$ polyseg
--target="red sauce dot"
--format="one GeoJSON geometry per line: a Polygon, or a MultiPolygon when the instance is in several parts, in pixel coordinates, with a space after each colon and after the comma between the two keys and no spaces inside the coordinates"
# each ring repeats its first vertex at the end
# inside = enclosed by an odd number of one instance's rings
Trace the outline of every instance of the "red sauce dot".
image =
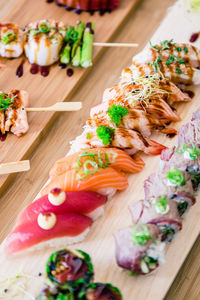
{"type": "Polygon", "coordinates": [[[58,195],[63,191],[59,188],[55,188],[50,191],[53,195],[58,195]]]}
{"type": "Polygon", "coordinates": [[[199,33],[193,33],[191,36],[189,41],[192,43],[196,41],[199,36],[199,33]]]}

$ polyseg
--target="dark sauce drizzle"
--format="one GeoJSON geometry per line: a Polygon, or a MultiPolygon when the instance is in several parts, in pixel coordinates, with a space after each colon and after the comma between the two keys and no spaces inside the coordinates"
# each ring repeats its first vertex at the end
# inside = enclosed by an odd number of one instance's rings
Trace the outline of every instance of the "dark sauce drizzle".
{"type": "Polygon", "coordinates": [[[199,35],[198,31],[197,33],[193,33],[190,37],[189,41],[192,43],[196,41],[198,39],[199,35]]]}
{"type": "Polygon", "coordinates": [[[168,136],[166,137],[170,138],[174,138],[177,134],[178,133],[170,133],[166,135],[168,136]]]}
{"type": "Polygon", "coordinates": [[[23,67],[25,60],[23,59],[18,67],[16,71],[16,76],[19,78],[23,76],[23,67]]]}
{"type": "Polygon", "coordinates": [[[41,66],[40,71],[40,72],[43,77],[47,77],[49,75],[50,67],[51,66],[41,66]]]}
{"type": "Polygon", "coordinates": [[[189,97],[192,98],[196,95],[195,94],[193,91],[189,90],[185,90],[184,93],[188,94],[189,97]]]}
{"type": "Polygon", "coordinates": [[[39,70],[39,66],[36,64],[32,64],[30,69],[30,73],[33,74],[37,74],[39,70]]]}
{"type": "Polygon", "coordinates": [[[69,68],[67,70],[67,76],[71,77],[74,73],[73,69],[69,68]]]}
{"type": "Polygon", "coordinates": [[[7,134],[8,133],[2,134],[0,130],[0,141],[2,142],[6,140],[7,134]]]}

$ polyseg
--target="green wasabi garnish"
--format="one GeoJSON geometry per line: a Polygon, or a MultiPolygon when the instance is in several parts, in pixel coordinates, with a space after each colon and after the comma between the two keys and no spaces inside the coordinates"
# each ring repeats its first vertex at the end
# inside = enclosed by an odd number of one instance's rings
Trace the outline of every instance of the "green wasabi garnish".
{"type": "Polygon", "coordinates": [[[108,110],[108,115],[110,118],[112,122],[113,123],[117,126],[119,126],[122,118],[126,115],[128,114],[128,109],[124,107],[123,108],[120,104],[118,105],[112,105],[108,110]]]}
{"type": "Polygon", "coordinates": [[[96,131],[97,135],[98,138],[102,140],[103,145],[107,146],[111,144],[113,135],[114,135],[115,129],[112,128],[107,126],[99,126],[96,131]]]}

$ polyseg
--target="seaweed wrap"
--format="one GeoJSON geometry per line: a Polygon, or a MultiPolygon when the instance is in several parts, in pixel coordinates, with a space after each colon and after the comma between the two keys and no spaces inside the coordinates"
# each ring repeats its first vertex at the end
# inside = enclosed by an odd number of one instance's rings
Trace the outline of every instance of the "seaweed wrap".
{"type": "Polygon", "coordinates": [[[73,292],[73,291],[66,290],[68,291],[59,290],[58,288],[48,286],[44,286],[46,287],[43,287],[40,293],[37,297],[36,299],[39,300],[76,300],[75,296],[73,292]]]}
{"type": "Polygon", "coordinates": [[[147,180],[146,179],[144,183],[145,197],[145,201],[149,201],[151,199],[156,199],[162,197],[166,197],[173,200],[177,202],[177,208],[181,217],[189,208],[189,207],[195,203],[195,199],[194,192],[190,176],[186,171],[181,171],[175,167],[171,167],[168,171],[165,172],[155,173],[149,176],[147,180]]]}
{"type": "Polygon", "coordinates": [[[182,222],[177,207],[177,203],[173,200],[165,197],[161,197],[152,201],[150,199],[148,203],[142,200],[128,207],[131,213],[133,223],[140,224],[153,224],[159,227],[160,231],[160,237],[161,241],[171,242],[176,232],[182,229],[182,222]]]}
{"type": "Polygon", "coordinates": [[[113,286],[113,285],[106,283],[91,283],[85,291],[84,290],[82,297],[79,293],[79,297],[76,299],[87,300],[122,300],[122,297],[121,293],[118,288],[113,286]]]}
{"type": "Polygon", "coordinates": [[[163,255],[165,243],[159,241],[159,234],[160,230],[156,225],[150,224],[135,224],[135,225],[119,231],[115,233],[116,255],[116,260],[118,265],[124,269],[131,271],[131,275],[145,275],[150,273],[156,269],[164,260],[163,255]]]}
{"type": "Polygon", "coordinates": [[[170,166],[173,166],[181,170],[185,171],[190,175],[192,183],[193,188],[196,192],[198,190],[200,182],[200,145],[188,144],[182,144],[184,145],[179,145],[179,147],[174,147],[170,149],[166,149],[162,151],[161,158],[161,165],[160,169],[163,171],[169,170],[170,166]]]}
{"type": "Polygon", "coordinates": [[[74,250],[62,249],[51,254],[47,262],[46,269],[47,276],[50,281],[63,290],[63,289],[70,290],[73,288],[74,290],[83,288],[88,285],[88,283],[92,280],[93,276],[93,267],[90,256],[86,253],[80,250],[74,250]]]}

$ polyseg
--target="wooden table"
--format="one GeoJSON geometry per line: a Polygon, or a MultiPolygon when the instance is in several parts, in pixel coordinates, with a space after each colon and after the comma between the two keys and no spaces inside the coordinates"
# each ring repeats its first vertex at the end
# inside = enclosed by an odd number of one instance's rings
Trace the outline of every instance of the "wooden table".
{"type": "MultiPolygon", "coordinates": [[[[72,100],[82,100],[85,112],[84,116],[80,118],[77,112],[77,117],[76,122],[72,122],[70,117],[72,113],[62,113],[57,119],[38,147],[30,157],[31,163],[31,170],[27,173],[18,174],[10,186],[0,200],[0,242],[5,238],[13,225],[17,215],[26,204],[30,203],[45,182],[48,176],[48,172],[54,161],[58,158],[66,154],[69,147],[69,140],[65,137],[70,135],[72,139],[81,132],[81,126],[84,122],[89,114],[90,107],[100,102],[104,89],[112,85],[117,82],[122,68],[129,65],[131,57],[137,52],[144,47],[162,20],[167,10],[175,1],[173,0],[145,0],[139,2],[137,10],[130,16],[128,20],[122,27],[118,35],[112,42],[127,42],[136,41],[140,45],[138,50],[124,48],[120,49],[108,49],[99,61],[93,68],[77,92],[72,95],[72,100]],[[20,192],[23,186],[23,196],[20,192]],[[39,171],[41,168],[42,163],[43,172],[39,171]],[[58,150],[55,153],[55,144],[58,150]]],[[[193,300],[200,299],[200,271],[200,237],[195,244],[166,297],[166,300],[173,299],[177,300],[182,299],[193,300]]],[[[1,0],[0,8],[0,18],[7,13],[18,0],[1,0]]]]}

